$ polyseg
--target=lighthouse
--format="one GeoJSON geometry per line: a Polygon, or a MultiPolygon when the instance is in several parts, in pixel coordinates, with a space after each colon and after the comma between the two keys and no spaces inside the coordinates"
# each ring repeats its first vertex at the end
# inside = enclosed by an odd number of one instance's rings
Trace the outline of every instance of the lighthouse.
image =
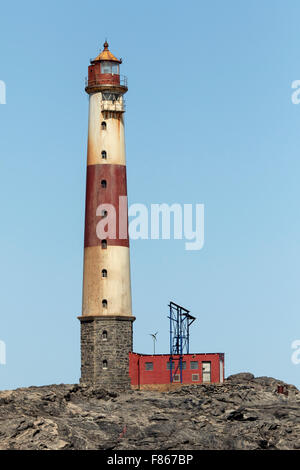
{"type": "Polygon", "coordinates": [[[107,386],[121,389],[130,387],[129,368],[129,354],[132,350],[133,335],[132,326],[135,318],[132,314],[128,225],[126,164],[124,126],[125,101],[124,96],[127,91],[127,79],[119,74],[122,60],[115,57],[109,50],[108,42],[104,42],[104,50],[90,62],[85,90],[89,96],[89,111],[87,161],[83,284],[82,314],[79,318],[81,326],[81,383],[107,386]]]}

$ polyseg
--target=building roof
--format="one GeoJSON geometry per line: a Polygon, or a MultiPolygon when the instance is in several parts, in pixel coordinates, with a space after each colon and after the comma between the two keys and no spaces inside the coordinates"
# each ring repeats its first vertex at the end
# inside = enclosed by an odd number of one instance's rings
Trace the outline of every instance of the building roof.
{"type": "Polygon", "coordinates": [[[109,46],[106,40],[105,42],[103,51],[94,59],[90,62],[107,61],[113,61],[118,63],[122,63],[122,61],[121,59],[117,59],[109,50],[108,48],[109,46]]]}
{"type": "MultiPolygon", "coordinates": [[[[159,354],[148,354],[133,352],[131,352],[131,354],[140,356],[159,357],[165,357],[170,358],[171,356],[174,358],[180,358],[180,354],[170,354],[165,353],[159,354]]],[[[211,353],[201,353],[198,352],[194,353],[184,353],[183,352],[182,357],[191,356],[191,357],[211,355],[224,355],[224,353],[217,352],[211,353]]]]}

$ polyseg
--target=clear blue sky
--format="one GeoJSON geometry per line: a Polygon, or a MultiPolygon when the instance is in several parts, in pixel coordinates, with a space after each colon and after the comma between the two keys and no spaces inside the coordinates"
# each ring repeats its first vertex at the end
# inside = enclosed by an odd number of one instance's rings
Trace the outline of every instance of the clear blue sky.
{"type": "Polygon", "coordinates": [[[129,203],[205,203],[205,245],[201,251],[184,251],[184,241],[140,240],[131,242],[131,258],[134,325],[134,351],[152,353],[152,341],[149,334],[158,330],[157,353],[169,352],[167,303],[172,300],[188,308],[198,318],[192,328],[191,350],[199,352],[225,352],[226,375],[243,371],[272,376],[300,386],[300,367],[291,362],[291,341],[300,338],[300,245],[299,241],[300,161],[299,157],[300,107],[291,103],[291,82],[300,78],[299,33],[300,5],[298,1],[255,0],[173,1],[44,1],[6,2],[1,5],[0,78],[7,84],[7,105],[0,105],[1,199],[1,224],[0,239],[1,261],[0,339],[7,344],[7,365],[0,365],[0,389],[24,386],[78,381],[80,375],[79,322],[81,303],[88,97],[83,90],[90,57],[96,56],[107,36],[113,54],[123,57],[122,73],[128,76],[126,127],[129,203]]]}

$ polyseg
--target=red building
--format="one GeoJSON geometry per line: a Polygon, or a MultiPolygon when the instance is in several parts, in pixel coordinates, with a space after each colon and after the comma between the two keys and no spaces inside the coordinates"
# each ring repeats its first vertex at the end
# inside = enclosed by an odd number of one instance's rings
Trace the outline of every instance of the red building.
{"type": "Polygon", "coordinates": [[[139,389],[145,389],[168,390],[169,388],[181,386],[186,384],[223,383],[224,379],[224,353],[206,353],[182,354],[182,365],[180,368],[180,355],[172,355],[172,364],[170,361],[170,354],[165,354],[149,355],[134,353],[129,353],[129,372],[132,388],[139,389]]]}

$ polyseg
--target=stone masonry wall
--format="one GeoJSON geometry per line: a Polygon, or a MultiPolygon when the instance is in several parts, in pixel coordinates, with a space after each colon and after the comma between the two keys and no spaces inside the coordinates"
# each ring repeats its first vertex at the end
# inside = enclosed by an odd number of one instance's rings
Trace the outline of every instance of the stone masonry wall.
{"type": "Polygon", "coordinates": [[[129,365],[129,354],[132,350],[133,344],[133,330],[132,325],[134,317],[104,317],[85,318],[81,317],[81,383],[95,385],[99,385],[111,389],[125,389],[130,388],[129,365]],[[107,361],[107,369],[105,365],[103,361],[107,361]]]}

